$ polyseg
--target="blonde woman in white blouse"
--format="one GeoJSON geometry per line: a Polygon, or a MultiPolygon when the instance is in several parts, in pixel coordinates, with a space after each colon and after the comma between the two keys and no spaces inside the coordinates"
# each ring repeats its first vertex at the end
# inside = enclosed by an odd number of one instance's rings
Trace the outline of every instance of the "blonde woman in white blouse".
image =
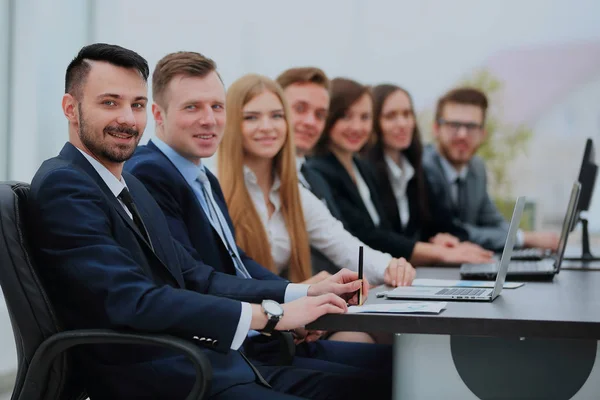
{"type": "Polygon", "coordinates": [[[287,118],[287,106],[282,90],[278,84],[267,77],[251,74],[238,79],[228,90],[226,99],[227,121],[223,140],[218,150],[217,172],[236,232],[236,240],[248,255],[264,266],[279,274],[284,274],[293,282],[311,282],[312,271],[310,259],[310,246],[317,248],[340,268],[357,269],[359,246],[364,246],[364,276],[371,284],[410,285],[415,276],[415,269],[405,259],[395,259],[390,255],[371,249],[345,230],[342,224],[331,215],[326,206],[308,190],[299,184],[296,171],[294,145],[287,118]]]}

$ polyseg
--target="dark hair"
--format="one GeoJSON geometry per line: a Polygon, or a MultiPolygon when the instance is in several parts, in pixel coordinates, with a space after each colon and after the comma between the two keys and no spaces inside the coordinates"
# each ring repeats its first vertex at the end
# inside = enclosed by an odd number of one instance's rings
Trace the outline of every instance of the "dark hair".
{"type": "Polygon", "coordinates": [[[438,122],[442,117],[444,106],[449,103],[453,103],[465,105],[472,105],[481,108],[483,116],[483,121],[485,121],[486,114],[488,106],[488,101],[486,95],[481,91],[475,88],[467,87],[459,87],[448,92],[438,100],[435,116],[435,122],[438,122]]]}
{"type": "Polygon", "coordinates": [[[315,67],[298,67],[294,68],[290,68],[279,75],[276,80],[284,90],[288,85],[299,83],[313,83],[321,86],[327,90],[330,91],[330,82],[323,70],[315,67]]]}
{"type": "Polygon", "coordinates": [[[197,77],[202,78],[208,75],[211,71],[216,71],[217,67],[215,61],[197,52],[184,52],[182,51],[169,54],[162,58],[157,64],[154,70],[152,78],[152,84],[153,100],[158,104],[164,107],[164,97],[167,87],[173,78],[180,75],[188,77],[197,77]]]}
{"type": "Polygon", "coordinates": [[[91,67],[88,61],[100,61],[109,63],[116,66],[137,70],[146,82],[149,75],[149,69],[147,61],[137,53],[131,50],[115,45],[100,43],[95,43],[82,48],[74,59],[69,64],[66,71],[65,82],[65,93],[69,93],[74,97],[80,99],[82,90],[91,67]]]}
{"type": "Polygon", "coordinates": [[[342,118],[350,107],[365,94],[370,94],[370,90],[369,86],[363,85],[353,80],[345,78],[336,78],[331,81],[330,95],[331,95],[328,115],[323,133],[315,145],[314,154],[321,155],[329,153],[328,149],[330,132],[332,128],[338,120],[342,118]]]}
{"type": "MultiPolygon", "coordinates": [[[[372,92],[374,103],[373,125],[374,139],[365,150],[364,154],[374,165],[382,182],[391,187],[387,165],[384,156],[383,132],[381,128],[380,120],[385,102],[390,95],[397,91],[401,91],[408,97],[415,121],[415,126],[412,133],[412,140],[408,148],[403,151],[403,154],[413,167],[415,171],[414,179],[417,187],[417,193],[419,204],[419,214],[421,226],[427,224],[431,221],[431,217],[429,209],[429,201],[426,188],[425,175],[422,162],[423,147],[420,133],[414,112],[414,108],[412,99],[409,93],[404,89],[398,86],[390,84],[384,84],[373,87],[372,92]]],[[[394,196],[382,196],[384,201],[384,207],[392,213],[398,215],[398,207],[394,196]]]]}

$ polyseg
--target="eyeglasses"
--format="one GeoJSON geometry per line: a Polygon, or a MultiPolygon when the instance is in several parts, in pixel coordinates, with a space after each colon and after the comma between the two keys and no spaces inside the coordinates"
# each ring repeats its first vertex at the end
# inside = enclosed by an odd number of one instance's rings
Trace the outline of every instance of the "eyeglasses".
{"type": "Polygon", "coordinates": [[[472,136],[479,135],[483,129],[483,125],[474,123],[466,123],[458,121],[448,121],[443,119],[439,119],[438,124],[447,128],[449,132],[453,135],[457,135],[462,127],[464,127],[467,135],[472,136]]]}

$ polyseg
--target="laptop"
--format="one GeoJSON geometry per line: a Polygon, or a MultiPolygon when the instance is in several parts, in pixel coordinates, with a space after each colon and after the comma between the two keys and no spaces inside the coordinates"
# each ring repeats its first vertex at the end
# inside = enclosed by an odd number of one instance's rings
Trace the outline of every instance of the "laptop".
{"type": "Polygon", "coordinates": [[[497,273],[496,281],[493,289],[483,288],[438,287],[399,287],[387,292],[378,295],[378,297],[385,297],[389,299],[416,299],[439,300],[458,300],[481,301],[493,301],[501,292],[506,279],[506,275],[514,246],[516,241],[517,232],[525,204],[525,197],[519,197],[516,202],[511,221],[504,249],[500,263],[499,273],[497,273]]]}
{"type": "MultiPolygon", "coordinates": [[[[566,213],[564,218],[557,252],[546,258],[536,261],[515,261],[513,257],[509,264],[507,278],[520,280],[527,279],[551,279],[559,272],[562,263],[571,226],[576,215],[577,206],[581,189],[581,184],[576,181],[573,185],[566,213]]],[[[465,264],[460,267],[460,274],[463,279],[494,279],[498,270],[498,266],[495,262],[490,264],[465,264]]]]}

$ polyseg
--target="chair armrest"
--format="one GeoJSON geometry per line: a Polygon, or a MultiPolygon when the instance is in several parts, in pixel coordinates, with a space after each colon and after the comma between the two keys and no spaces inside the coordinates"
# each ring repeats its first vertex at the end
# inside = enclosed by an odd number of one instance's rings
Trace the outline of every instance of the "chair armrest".
{"type": "Polygon", "coordinates": [[[204,398],[208,391],[212,377],[212,367],[209,360],[200,347],[189,341],[173,336],[160,334],[133,333],[110,330],[92,329],[94,330],[74,330],[61,332],[53,335],[44,341],[37,349],[31,361],[19,400],[40,399],[50,367],[55,357],[61,353],[75,346],[89,344],[134,344],[153,345],[170,348],[179,351],[189,358],[196,370],[196,380],[186,400],[199,400],[204,398]]]}

